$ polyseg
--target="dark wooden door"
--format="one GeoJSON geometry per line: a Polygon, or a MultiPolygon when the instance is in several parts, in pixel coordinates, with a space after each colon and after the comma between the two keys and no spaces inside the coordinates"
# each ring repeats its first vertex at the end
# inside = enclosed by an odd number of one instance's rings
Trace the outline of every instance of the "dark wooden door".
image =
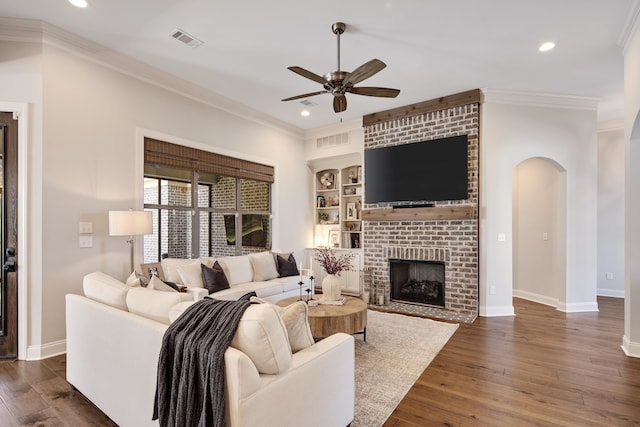
{"type": "Polygon", "coordinates": [[[18,233],[17,221],[18,159],[18,122],[13,117],[13,113],[1,112],[0,117],[0,168],[1,172],[0,193],[0,247],[2,259],[2,268],[0,279],[0,358],[17,358],[18,307],[17,294],[18,233]]]}

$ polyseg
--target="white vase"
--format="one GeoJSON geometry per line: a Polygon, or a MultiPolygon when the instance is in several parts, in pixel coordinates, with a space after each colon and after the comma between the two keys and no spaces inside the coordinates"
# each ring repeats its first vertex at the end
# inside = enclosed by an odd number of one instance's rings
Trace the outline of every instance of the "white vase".
{"type": "Polygon", "coordinates": [[[341,299],[341,282],[340,278],[333,274],[329,274],[323,279],[322,284],[323,299],[327,301],[337,301],[341,299]]]}

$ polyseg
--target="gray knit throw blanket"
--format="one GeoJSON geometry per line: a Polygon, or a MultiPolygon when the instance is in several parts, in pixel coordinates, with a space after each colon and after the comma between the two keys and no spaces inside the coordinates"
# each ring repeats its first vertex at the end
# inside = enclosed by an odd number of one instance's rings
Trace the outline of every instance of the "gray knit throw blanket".
{"type": "Polygon", "coordinates": [[[153,420],[158,419],[161,427],[185,426],[216,427],[225,427],[224,354],[232,340],[242,315],[249,305],[250,301],[224,301],[206,298],[192,305],[177,319],[169,326],[164,335],[159,360],[153,420]]]}

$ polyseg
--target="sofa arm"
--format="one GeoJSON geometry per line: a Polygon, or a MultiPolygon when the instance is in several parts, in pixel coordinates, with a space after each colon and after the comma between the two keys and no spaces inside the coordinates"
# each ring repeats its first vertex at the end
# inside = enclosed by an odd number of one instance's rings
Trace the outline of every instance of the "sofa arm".
{"type": "MultiPolygon", "coordinates": [[[[259,383],[255,382],[255,376],[244,371],[245,367],[243,362],[238,362],[238,371],[232,371],[230,366],[226,365],[227,391],[227,426],[259,427],[268,426],[291,427],[303,424],[310,427],[333,426],[339,427],[348,425],[354,418],[355,386],[355,371],[354,338],[348,334],[339,333],[328,337],[305,349],[294,354],[291,368],[280,375],[259,375],[259,383]]],[[[251,368],[255,370],[252,361],[246,360],[251,368]]]]}

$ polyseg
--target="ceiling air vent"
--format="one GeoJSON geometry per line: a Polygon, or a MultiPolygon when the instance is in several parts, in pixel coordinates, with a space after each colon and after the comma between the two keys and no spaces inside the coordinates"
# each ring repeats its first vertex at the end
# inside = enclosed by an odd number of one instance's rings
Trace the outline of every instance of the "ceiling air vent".
{"type": "Polygon", "coordinates": [[[318,137],[316,141],[318,149],[331,147],[349,144],[349,132],[323,137],[319,138],[318,137]]]}
{"type": "Polygon", "coordinates": [[[170,35],[177,40],[178,40],[193,48],[197,47],[204,43],[203,41],[198,39],[191,35],[180,29],[175,29],[170,35]]]}

